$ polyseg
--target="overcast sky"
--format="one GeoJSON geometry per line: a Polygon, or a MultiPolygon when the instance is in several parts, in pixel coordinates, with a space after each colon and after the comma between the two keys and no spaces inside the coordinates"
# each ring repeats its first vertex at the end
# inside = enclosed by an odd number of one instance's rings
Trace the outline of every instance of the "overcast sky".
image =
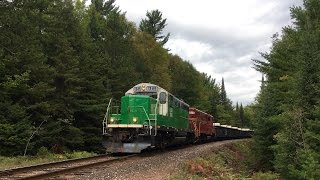
{"type": "Polygon", "coordinates": [[[289,8],[294,5],[298,6],[302,6],[302,0],[199,0],[197,1],[191,0],[117,0],[115,4],[119,5],[121,10],[126,13],[129,20],[134,22],[138,25],[142,18],[144,18],[147,11],[158,9],[163,13],[163,17],[167,19],[167,26],[165,31],[171,33],[170,38],[166,45],[173,54],[177,54],[185,60],[190,61],[200,72],[204,72],[210,75],[220,83],[223,76],[224,77],[227,94],[234,103],[238,102],[246,105],[254,101],[254,99],[259,90],[260,86],[261,74],[255,71],[252,67],[253,65],[251,59],[261,59],[258,52],[264,52],[269,51],[271,44],[271,36],[278,31],[280,34],[282,26],[291,25],[290,14],[289,8]]]}

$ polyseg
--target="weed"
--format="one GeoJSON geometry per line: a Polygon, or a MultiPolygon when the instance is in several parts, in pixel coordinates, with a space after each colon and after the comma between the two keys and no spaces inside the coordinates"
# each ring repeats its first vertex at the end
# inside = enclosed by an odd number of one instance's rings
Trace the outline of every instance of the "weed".
{"type": "Polygon", "coordinates": [[[181,170],[176,174],[168,178],[170,180],[190,179],[194,180],[203,179],[219,179],[224,180],[235,179],[239,180],[244,179],[252,179],[256,180],[261,179],[274,180],[279,178],[278,174],[267,172],[269,173],[264,173],[260,172],[252,174],[253,170],[249,168],[247,159],[250,157],[250,150],[251,140],[236,142],[225,145],[217,149],[213,149],[212,152],[203,157],[199,157],[188,161],[183,164],[181,170]]]}
{"type": "Polygon", "coordinates": [[[63,160],[68,159],[78,158],[87,157],[95,155],[94,153],[84,152],[75,152],[60,154],[55,154],[50,152],[47,148],[43,147],[40,147],[38,151],[36,156],[24,156],[8,157],[0,156],[0,170],[1,170],[18,167],[27,166],[38,164],[51,162],[63,160]]]}

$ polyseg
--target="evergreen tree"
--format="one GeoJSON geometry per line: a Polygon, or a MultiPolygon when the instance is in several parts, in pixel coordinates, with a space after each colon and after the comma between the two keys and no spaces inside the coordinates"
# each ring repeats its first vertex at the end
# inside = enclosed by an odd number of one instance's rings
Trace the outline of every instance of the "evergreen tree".
{"type": "Polygon", "coordinates": [[[271,53],[262,55],[268,62],[256,61],[257,68],[266,75],[268,81],[264,85],[260,94],[258,104],[260,108],[258,112],[255,135],[255,146],[258,162],[268,163],[268,168],[275,168],[285,179],[318,179],[320,175],[316,170],[320,168],[319,155],[319,123],[319,88],[319,50],[319,22],[318,18],[320,5],[319,1],[313,0],[306,0],[304,3],[304,8],[298,7],[291,8],[292,17],[296,26],[283,28],[283,31],[281,39],[275,36],[271,53]],[[269,138],[267,135],[273,135],[269,138]]]}
{"type": "Polygon", "coordinates": [[[238,102],[236,103],[236,107],[235,111],[238,112],[239,112],[239,107],[238,102]]]}
{"type": "Polygon", "coordinates": [[[220,90],[220,101],[218,106],[217,107],[218,111],[218,115],[217,119],[220,123],[229,124],[233,126],[236,126],[236,121],[235,119],[237,118],[233,109],[231,100],[227,97],[227,94],[225,88],[224,82],[224,78],[222,78],[222,80],[220,90]]]}
{"type": "Polygon", "coordinates": [[[241,102],[240,106],[239,111],[240,127],[244,127],[245,123],[244,110],[241,102]]]}
{"type": "Polygon", "coordinates": [[[235,120],[235,125],[238,127],[243,127],[241,125],[240,112],[239,105],[237,101],[234,112],[235,116],[234,114],[235,120]]]}
{"type": "Polygon", "coordinates": [[[170,61],[169,68],[172,81],[173,86],[171,92],[178,97],[182,99],[193,107],[196,103],[196,100],[199,96],[198,92],[196,91],[197,87],[197,83],[199,83],[201,79],[197,79],[198,77],[196,73],[195,69],[192,65],[187,62],[182,60],[179,56],[174,55],[176,56],[171,55],[170,57],[170,61]],[[189,83],[185,82],[189,81],[189,83]]]}
{"type": "Polygon", "coordinates": [[[155,40],[159,42],[163,45],[168,41],[170,34],[169,32],[167,35],[162,35],[162,32],[166,25],[166,17],[164,20],[162,17],[162,13],[158,10],[152,10],[151,12],[147,11],[146,15],[147,17],[146,19],[142,19],[142,20],[140,23],[139,28],[140,30],[149,34],[153,37],[155,38],[155,40]]]}
{"type": "Polygon", "coordinates": [[[39,9],[41,19],[40,23],[45,25],[41,30],[42,51],[46,57],[46,63],[52,71],[46,72],[50,77],[51,81],[48,81],[51,89],[45,93],[46,95],[43,101],[47,102],[50,107],[46,113],[50,117],[47,119],[51,122],[44,124],[43,129],[50,128],[51,125],[55,130],[54,132],[44,131],[40,131],[37,137],[39,143],[50,147],[59,146],[72,149],[82,145],[82,136],[79,130],[73,127],[73,124],[75,120],[74,115],[75,112],[79,107],[78,95],[81,89],[80,81],[81,82],[79,67],[80,55],[83,50],[80,42],[78,41],[82,36],[80,24],[74,15],[74,7],[72,1],[49,1],[44,4],[38,3],[35,7],[39,9]],[[47,138],[52,139],[51,143],[45,139],[47,138]],[[52,137],[58,137],[53,140],[52,137]]]}
{"type": "Polygon", "coordinates": [[[203,88],[204,86],[203,91],[201,94],[203,97],[201,101],[201,102],[205,104],[206,105],[199,108],[204,110],[212,115],[213,115],[214,119],[216,119],[218,115],[217,107],[219,102],[219,87],[216,83],[215,79],[214,79],[210,76],[204,73],[202,73],[202,78],[204,83],[203,88]]]}
{"type": "Polygon", "coordinates": [[[266,83],[264,79],[264,75],[262,75],[261,84],[260,88],[262,89],[265,85],[265,83],[266,83]]]}
{"type": "Polygon", "coordinates": [[[221,99],[221,103],[225,105],[227,105],[227,96],[224,83],[224,78],[222,78],[221,85],[221,94],[220,92],[221,99]]]}
{"type": "Polygon", "coordinates": [[[141,32],[137,32],[132,40],[133,45],[135,52],[133,56],[137,63],[137,71],[141,73],[141,81],[146,82],[150,82],[158,85],[164,88],[169,91],[171,90],[171,80],[169,72],[169,56],[166,50],[158,43],[148,34],[141,32]]]}
{"type": "Polygon", "coordinates": [[[34,3],[30,2],[8,1],[0,2],[1,10],[0,41],[1,45],[0,56],[1,57],[0,64],[0,109],[1,107],[0,116],[1,126],[0,131],[1,147],[5,147],[0,150],[0,155],[10,155],[23,154],[23,150],[29,137],[34,129],[34,125],[43,119],[48,117],[42,113],[48,110],[47,103],[42,101],[42,99],[50,88],[47,82],[51,79],[47,77],[51,70],[46,64],[46,59],[44,54],[41,50],[42,46],[40,42],[40,28],[36,23],[38,19],[38,13],[33,7],[34,3]],[[39,121],[32,122],[36,117],[39,121]]]}

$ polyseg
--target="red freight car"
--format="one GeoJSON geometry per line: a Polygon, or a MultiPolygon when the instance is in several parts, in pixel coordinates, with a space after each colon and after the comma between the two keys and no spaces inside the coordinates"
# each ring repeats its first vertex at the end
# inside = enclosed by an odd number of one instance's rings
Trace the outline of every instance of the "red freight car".
{"type": "Polygon", "coordinates": [[[205,140],[209,137],[207,136],[213,137],[215,133],[215,130],[213,126],[213,116],[207,113],[201,111],[195,108],[189,108],[189,124],[190,126],[193,130],[195,134],[195,137],[196,139],[205,140]]]}

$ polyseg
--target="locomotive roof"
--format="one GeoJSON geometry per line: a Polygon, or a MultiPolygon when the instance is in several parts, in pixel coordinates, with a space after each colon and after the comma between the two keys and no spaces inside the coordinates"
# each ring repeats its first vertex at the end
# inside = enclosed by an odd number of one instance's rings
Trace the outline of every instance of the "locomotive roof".
{"type": "Polygon", "coordinates": [[[212,115],[202,111],[196,108],[192,107],[190,107],[189,110],[194,110],[198,111],[202,113],[210,116],[213,117],[212,115]]]}
{"type": "Polygon", "coordinates": [[[142,83],[138,84],[133,87],[126,92],[125,95],[135,94],[139,92],[152,92],[156,93],[161,92],[167,92],[166,90],[154,84],[148,83],[142,83]]]}
{"type": "Polygon", "coordinates": [[[148,92],[152,93],[156,93],[165,92],[169,94],[178,100],[186,106],[190,107],[189,106],[189,105],[182,100],[176,97],[169,92],[163,88],[157,85],[150,83],[139,83],[130,89],[124,94],[126,95],[130,95],[143,92],[149,93],[148,92]]]}

